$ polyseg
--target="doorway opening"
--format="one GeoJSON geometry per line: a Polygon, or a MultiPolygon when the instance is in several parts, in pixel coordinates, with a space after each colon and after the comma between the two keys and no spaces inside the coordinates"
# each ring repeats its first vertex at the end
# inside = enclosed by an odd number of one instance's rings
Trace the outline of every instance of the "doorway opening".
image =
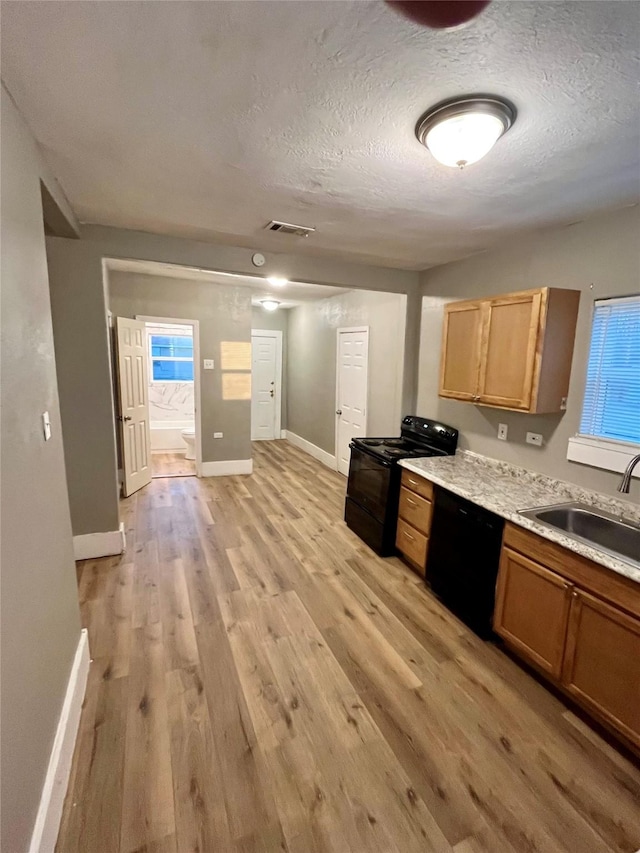
{"type": "Polygon", "coordinates": [[[145,322],[148,383],[150,452],[152,478],[198,476],[201,457],[199,405],[200,388],[199,375],[199,338],[198,321],[137,315],[137,319],[145,322]]]}
{"type": "Polygon", "coordinates": [[[252,367],[251,422],[251,441],[281,439],[282,377],[282,353],[283,333],[279,330],[252,329],[251,337],[252,367]]]}

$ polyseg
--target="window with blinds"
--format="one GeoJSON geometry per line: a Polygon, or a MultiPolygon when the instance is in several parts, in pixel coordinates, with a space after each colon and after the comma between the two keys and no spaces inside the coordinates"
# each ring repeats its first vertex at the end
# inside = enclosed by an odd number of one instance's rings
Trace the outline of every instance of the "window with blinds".
{"type": "Polygon", "coordinates": [[[580,435],[640,445],[640,295],[595,301],[585,393],[580,428],[580,435]]]}

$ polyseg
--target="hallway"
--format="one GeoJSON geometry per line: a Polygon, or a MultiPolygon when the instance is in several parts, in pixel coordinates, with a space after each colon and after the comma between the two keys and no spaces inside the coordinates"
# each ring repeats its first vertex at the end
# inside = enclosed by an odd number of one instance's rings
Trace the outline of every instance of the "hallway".
{"type": "Polygon", "coordinates": [[[640,772],[495,646],[480,641],[431,597],[419,578],[396,559],[380,560],[342,522],[345,480],[285,441],[254,443],[254,475],[246,477],[157,479],[122,504],[128,547],[124,556],[78,563],[79,596],[93,659],[57,853],[251,853],[334,851],[360,853],[504,853],[633,853],[640,845],[640,772]]]}

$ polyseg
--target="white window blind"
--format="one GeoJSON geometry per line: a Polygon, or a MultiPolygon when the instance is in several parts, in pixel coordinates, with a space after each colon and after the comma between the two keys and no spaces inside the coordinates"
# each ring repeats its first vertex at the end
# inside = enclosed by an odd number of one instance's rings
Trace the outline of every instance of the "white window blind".
{"type": "Polygon", "coordinates": [[[585,393],[580,428],[581,435],[640,445],[640,296],[595,301],[585,393]]]}

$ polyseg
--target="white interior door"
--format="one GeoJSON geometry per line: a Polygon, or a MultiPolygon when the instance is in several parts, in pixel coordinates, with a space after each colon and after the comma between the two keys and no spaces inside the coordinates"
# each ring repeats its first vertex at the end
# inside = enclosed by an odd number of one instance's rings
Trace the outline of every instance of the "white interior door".
{"type": "Polygon", "coordinates": [[[146,334],[146,326],[144,322],[120,317],[116,317],[116,324],[119,406],[119,418],[121,429],[121,441],[123,472],[123,493],[126,497],[151,482],[150,442],[146,334]]]}
{"type": "Polygon", "coordinates": [[[337,467],[340,473],[348,475],[350,456],[349,444],[354,437],[364,435],[366,430],[366,420],[368,377],[368,327],[353,329],[339,329],[337,349],[337,400],[336,415],[337,419],[336,444],[337,467]]]}
{"type": "Polygon", "coordinates": [[[252,330],[252,386],[251,431],[252,440],[272,440],[280,437],[280,401],[281,371],[281,332],[272,331],[252,330]]]}

